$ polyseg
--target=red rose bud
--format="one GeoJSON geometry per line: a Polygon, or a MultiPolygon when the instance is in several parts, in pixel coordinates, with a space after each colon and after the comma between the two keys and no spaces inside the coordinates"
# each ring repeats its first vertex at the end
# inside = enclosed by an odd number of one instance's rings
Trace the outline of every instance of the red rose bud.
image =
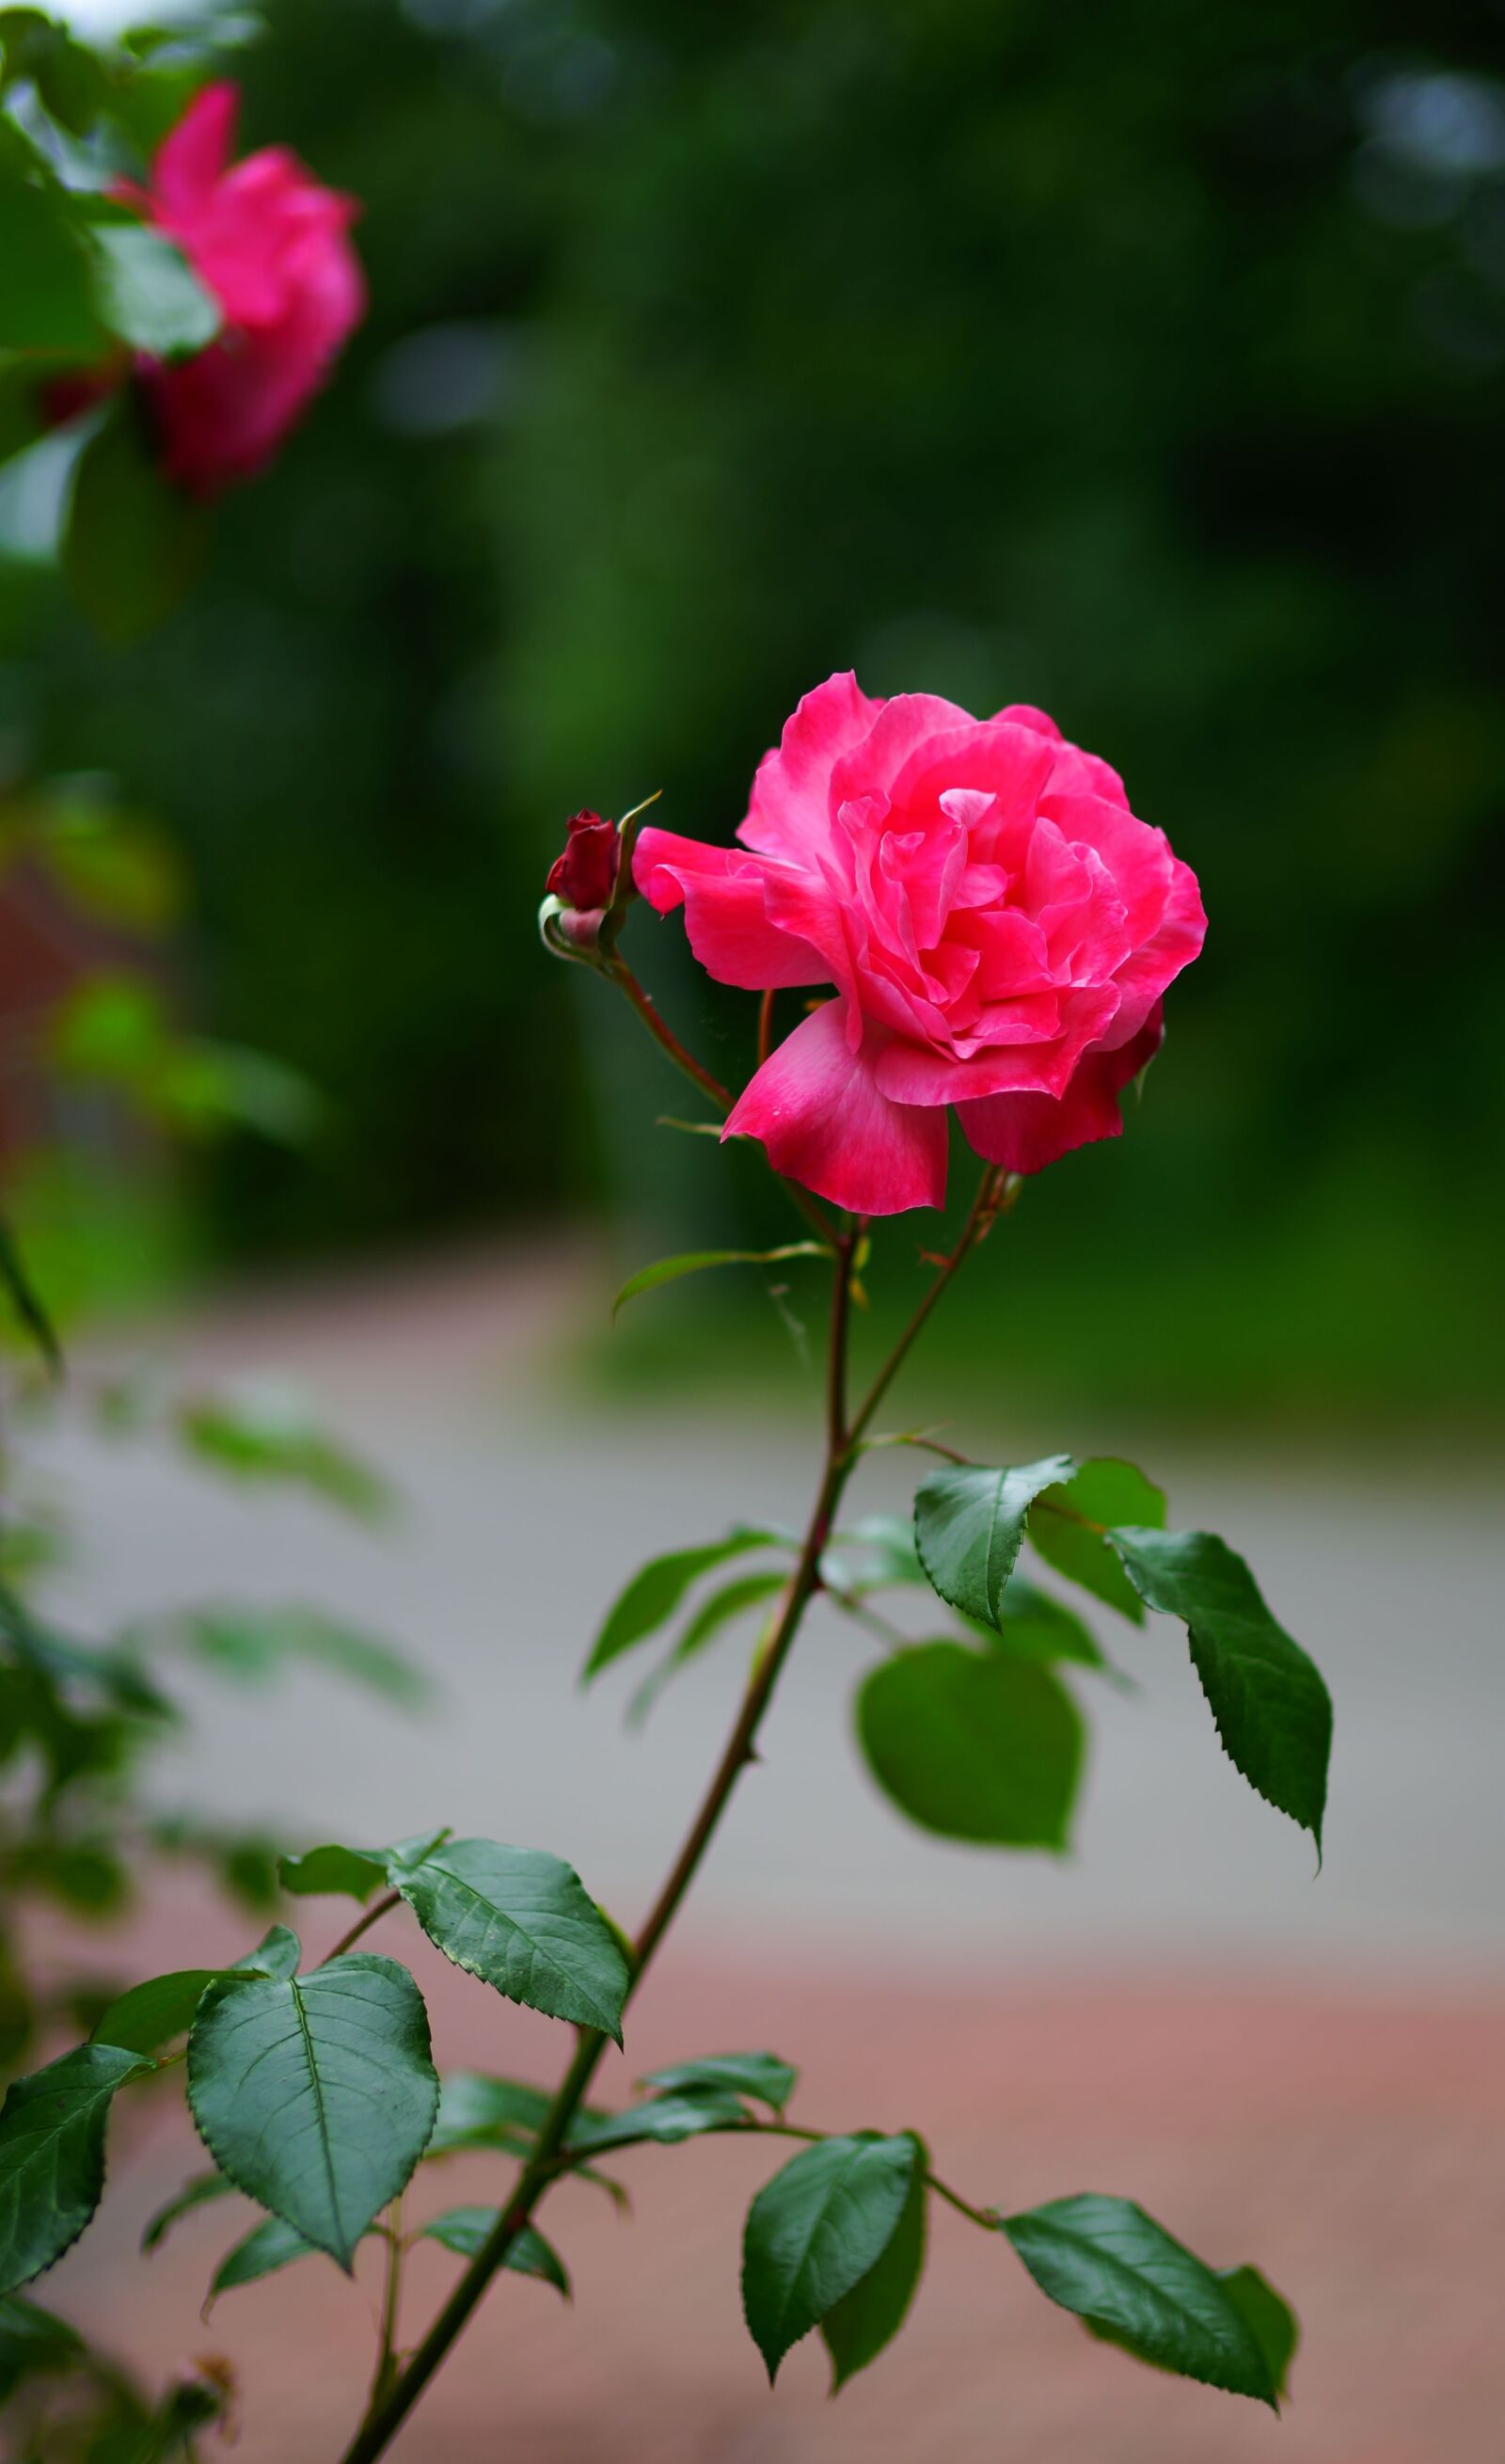
{"type": "Polygon", "coordinates": [[[588,809],[574,814],[567,823],[567,844],[548,873],[546,891],[560,899],[565,908],[584,915],[607,909],[616,890],[619,862],[619,841],[616,824],[588,809]]]}

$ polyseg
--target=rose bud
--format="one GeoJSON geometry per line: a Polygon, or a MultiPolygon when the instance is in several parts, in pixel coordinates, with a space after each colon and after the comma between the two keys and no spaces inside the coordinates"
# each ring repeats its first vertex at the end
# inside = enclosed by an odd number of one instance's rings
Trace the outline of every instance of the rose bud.
{"type": "Polygon", "coordinates": [[[593,810],[583,809],[568,819],[566,847],[552,866],[545,887],[548,892],[560,898],[565,908],[585,913],[609,907],[616,889],[619,858],[619,839],[616,825],[593,810]]]}

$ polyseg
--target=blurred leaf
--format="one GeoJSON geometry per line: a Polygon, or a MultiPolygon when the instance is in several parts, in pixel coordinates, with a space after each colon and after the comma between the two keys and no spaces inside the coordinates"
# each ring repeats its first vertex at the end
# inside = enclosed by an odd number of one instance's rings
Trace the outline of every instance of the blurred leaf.
{"type": "Polygon", "coordinates": [[[189,267],[179,249],[162,233],[134,222],[98,224],[89,234],[96,260],[95,296],[99,320],[127,346],[159,359],[169,359],[203,349],[219,332],[223,316],[218,301],[189,267]]]}
{"type": "Polygon", "coordinates": [[[1015,1573],[1004,1589],[1001,1618],[996,1629],[970,1620],[973,1629],[992,1649],[1005,1649],[1020,1656],[1045,1661],[1067,1661],[1101,1668],[1107,1664],[1092,1634],[1073,1612],[1015,1573]]]}
{"type": "Polygon", "coordinates": [[[49,1317],[32,1283],[18,1246],[7,1226],[0,1221],[0,1278],[15,1314],[55,1377],[61,1377],[64,1367],[62,1353],[49,1317]]]}
{"type": "Polygon", "coordinates": [[[802,1241],[761,1251],[727,1250],[686,1253],[658,1261],[630,1277],[618,1291],[612,1306],[613,1318],[629,1299],[687,1275],[712,1267],[735,1264],[766,1265],[805,1257],[830,1258],[833,1253],[824,1243],[802,1241]]]}
{"type": "Polygon", "coordinates": [[[45,864],[73,906],[135,932],[158,935],[179,920],[184,905],[183,866],[169,835],[151,819],[114,803],[108,783],[85,777],[52,781],[22,807],[20,838],[45,864]]]}
{"type": "Polygon", "coordinates": [[[1069,1484],[1043,1491],[1031,1512],[1028,1534],[1036,1550],[1053,1569],[1076,1582],[1136,1623],[1144,1623],[1144,1606],[1116,1559],[1105,1536],[1106,1526],[1121,1525],[1165,1528],[1166,1495],[1131,1463],[1105,1457],[1087,1462],[1069,1484]]]}
{"type": "Polygon", "coordinates": [[[110,95],[109,81],[101,62],[88,46],[75,37],[64,24],[33,7],[0,9],[0,93],[23,78],[33,82],[48,112],[66,131],[80,137],[89,133],[110,95]]]}
{"type": "Polygon", "coordinates": [[[912,1518],[880,1512],[863,1518],[847,1530],[838,1532],[822,1562],[823,1576],[834,1588],[862,1597],[869,1591],[900,1586],[926,1585],[927,1579],[917,1552],[912,1518]]]}
{"type": "Polygon", "coordinates": [[[622,2013],[630,1979],[617,1935],[569,1865],[545,1853],[480,1839],[447,1840],[407,1863],[399,1850],[388,1851],[387,1873],[431,1940],[449,1959],[513,2001],[580,2026],[600,2029],[620,2043],[622,2013]]]}
{"type": "Polygon", "coordinates": [[[1277,2409],[1276,2376],[1242,2307],[1248,2288],[1237,2294],[1132,2201],[1085,2193],[1000,2219],[1001,2229],[1040,2288],[1055,2301],[1082,2319],[1092,2332],[1157,2366],[1219,2388],[1257,2399],[1277,2409]]]}
{"type": "Polygon", "coordinates": [[[175,1416],[179,1433],[191,1454],[216,1467],[250,1481],[283,1481],[301,1486],[368,1522],[383,1521],[393,1508],[393,1495],[387,1482],[320,1428],[301,1397],[278,1385],[246,1383],[233,1391],[183,1403],[175,1416]]]}
{"type": "Polygon", "coordinates": [[[391,1960],[359,1952],[343,1954],[302,1977],[223,1977],[206,1991],[188,2042],[188,2094],[195,2122],[217,2165],[247,2193],[350,2271],[356,2245],[378,2212],[404,2188],[429,2139],[439,2099],[423,2000],[409,1973],[391,1960]]]}
{"type": "Polygon", "coordinates": [[[780,2116],[796,2085],[797,2074],[793,2067],[766,2051],[707,2057],[665,2066],[642,2077],[640,2086],[660,2091],[718,2089],[754,2098],[769,2104],[780,2116]]]}
{"type": "Polygon", "coordinates": [[[0,348],[56,353],[89,362],[104,351],[105,339],[94,314],[89,260],[66,201],[42,161],[11,121],[0,119],[0,261],[7,275],[0,296],[0,348]]]}
{"type": "Polygon", "coordinates": [[[262,2221],[227,2254],[214,2272],[202,2312],[206,2320],[212,2303],[223,2293],[263,2278],[300,2258],[320,2254],[320,2247],[280,2217],[273,2214],[262,2221]]]}
{"type": "MultiPolygon", "coordinates": [[[[464,2258],[473,2258],[488,2240],[502,2215],[500,2209],[463,2205],[446,2211],[421,2227],[422,2237],[432,2240],[464,2258]]],[[[525,2225],[510,2242],[504,2263],[508,2269],[552,2283],[567,2300],[572,2298],[568,2276],[556,2252],[533,2227],[525,2225]]]]}
{"type": "Polygon", "coordinates": [[[236,1604],[207,1607],[178,1614],[154,1630],[158,1635],[228,1675],[255,1682],[281,1673],[291,1661],[318,1666],[407,1706],[425,1705],[433,1700],[430,1682],[384,1641],[313,1609],[236,1604]]]}
{"type": "Polygon", "coordinates": [[[426,2152],[430,2158],[483,2147],[513,2154],[525,2154],[550,2110],[551,2097],[532,2084],[466,2072],[447,2074],[443,2079],[437,2119],[426,2152]]]}
{"type": "Polygon", "coordinates": [[[1031,1503],[1044,1488],[1070,1479],[1075,1469],[1068,1457],[1058,1456],[1021,1466],[998,1470],[971,1465],[943,1468],[927,1477],[915,1495],[916,1546],[927,1580],[941,1598],[963,1614],[996,1629],[1001,1618],[1004,1589],[1014,1568],[1031,1503]]]}
{"type": "Polygon", "coordinates": [[[130,1896],[129,1877],[112,1846],[99,1839],[64,1839],[41,1837],[21,1841],[11,1855],[9,1878],[11,1887],[42,1892],[83,1918],[99,1919],[119,1912],[130,1896]]]}
{"type": "Polygon", "coordinates": [[[1082,1722],[1070,1695],[1047,1668],[994,1649],[986,1654],[944,1639],[905,1648],[871,1671],[860,1689],[856,1709],[859,1739],[868,1766],[885,1793],[910,1819],[940,1836],[1006,1847],[1065,1851],[1083,1756],[1082,1722]]]}
{"type": "Polygon", "coordinates": [[[207,549],[208,520],[205,510],[166,481],[153,459],[150,445],[131,401],[118,403],[84,450],[76,466],[62,544],[62,563],[76,603],[108,646],[122,649],[158,627],[196,582],[207,549]]]}
{"type": "Polygon", "coordinates": [[[636,1726],[645,1717],[665,1686],[728,1624],[787,1589],[789,1578],[787,1572],[775,1570],[741,1576],[713,1593],[699,1608],[666,1658],[638,1690],[629,1706],[628,1719],[636,1726]]]}
{"type": "Polygon", "coordinates": [[[1109,1535],[1130,1579],[1148,1606],[1182,1619],[1187,1624],[1191,1657],[1226,1753],[1258,1793],[1311,1833],[1320,1855],[1333,1709],[1325,1683],[1308,1656],[1274,1620],[1245,1562],[1217,1536],[1202,1532],[1169,1533],[1147,1528],[1115,1530],[1109,1535]]]}
{"type": "Polygon", "coordinates": [[[65,2321],[14,2294],[0,2299],[0,2407],[6,2403],[25,2377],[69,2368],[80,2359],[85,2349],[80,2334],[65,2321]]]}
{"type": "Polygon", "coordinates": [[[758,2192],[750,2210],[745,2230],[742,2284],[746,2321],[773,2380],[789,2348],[830,2315],[882,2258],[902,2220],[921,2152],[915,2137],[862,2134],[829,2139],[801,2150],[758,2192]]]}
{"type": "Polygon", "coordinates": [[[832,2395],[875,2359],[901,2329],[913,2299],[924,2265],[927,2223],[926,2153],[922,2143],[916,2142],[917,2156],[905,2205],[881,2255],[848,2293],[820,2319],[821,2333],[833,2363],[832,2395]]]}
{"type": "Polygon", "coordinates": [[[587,2121],[578,2119],[568,2134],[567,2145],[588,2154],[641,2144],[674,2145],[708,2132],[749,2127],[753,2118],[739,2097],[721,2086],[667,2092],[617,2113],[608,2113],[587,2121]]]}
{"type": "Polygon", "coordinates": [[[386,1883],[385,1861],[339,1845],[327,1844],[298,1855],[283,1856],[278,1861],[277,1873],[283,1889],[295,1896],[343,1894],[363,1903],[386,1883]]]}
{"type": "Polygon", "coordinates": [[[732,1556],[766,1547],[782,1547],[780,1536],[770,1530],[743,1526],[719,1541],[669,1552],[650,1560],[634,1574],[606,1616],[582,1671],[581,1682],[586,1683],[610,1662],[661,1627],[674,1612],[698,1577],[732,1556]]]}
{"type": "Polygon", "coordinates": [[[73,2050],[37,2072],[12,2081],[0,2107],[0,2293],[10,2293],[52,2265],[84,2231],[98,2205],[103,2185],[105,2138],[110,2106],[117,2089],[151,2068],[134,2054],[92,2043],[73,2050]]]}
{"type": "Polygon", "coordinates": [[[182,2216],[200,2207],[235,2193],[235,2185],[218,2170],[201,2173],[190,2178],[173,2197],[154,2211],[142,2231],[140,2247],[143,2254],[148,2254],[159,2246],[172,2227],[182,2216]]]}

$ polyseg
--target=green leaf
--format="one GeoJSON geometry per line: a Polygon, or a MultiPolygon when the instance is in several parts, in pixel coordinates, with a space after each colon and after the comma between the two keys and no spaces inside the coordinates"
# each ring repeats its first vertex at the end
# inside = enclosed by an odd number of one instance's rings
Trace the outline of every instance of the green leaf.
{"type": "Polygon", "coordinates": [[[449,1959],[512,2000],[575,2024],[600,2029],[618,2042],[630,1972],[616,1934],[571,1867],[549,1854],[477,1838],[438,1844],[411,1863],[390,1852],[388,1878],[412,1908],[426,1934],[449,1959]]]}
{"type": "Polygon", "coordinates": [[[1001,1619],[997,1631],[971,1620],[973,1630],[994,1650],[1001,1648],[1027,1659],[1048,1662],[1065,1661],[1101,1668],[1107,1664],[1094,1637],[1075,1613],[1015,1573],[1005,1588],[1001,1619]]]}
{"type": "Polygon", "coordinates": [[[24,2379],[45,2372],[66,2369],[80,2361],[85,2349],[81,2336],[69,2322],[17,2295],[0,2298],[0,2405],[4,2405],[24,2379]]]}
{"type": "Polygon", "coordinates": [[[1094,2332],[1152,2365],[1276,2408],[1276,2382],[1262,2343],[1226,2282],[1129,2200],[1084,2193],[1001,2219],[1001,2228],[1033,2277],[1050,2299],[1083,2320],[1094,2332]]]}
{"type": "Polygon", "coordinates": [[[944,1467],[924,1481],[915,1497],[915,1533],[920,1560],[930,1585],[943,1600],[968,1617],[996,1628],[1002,1614],[1004,1590],[1017,1558],[1031,1504],[1042,1490],[1070,1479],[1075,1468],[1069,1457],[1059,1456],[1003,1470],[974,1466],[944,1467]]]}
{"type": "Polygon", "coordinates": [[[1288,2393],[1288,2375],[1299,2340],[1299,2325],[1293,2311],[1257,2268],[1248,2265],[1218,2272],[1218,2281],[1252,2333],[1265,2360],[1276,2398],[1284,2401],[1288,2393]]]}
{"type": "Polygon", "coordinates": [[[423,2000],[409,1972],[386,1958],[359,1952],[344,1955],[299,1978],[224,1976],[207,1991],[188,2040],[188,2095],[196,2124],[217,2165],[237,2186],[350,2270],[356,2245],[377,2213],[404,2188],[430,2138],[439,2096],[423,2000]]]}
{"type": "Polygon", "coordinates": [[[223,322],[218,302],[188,266],[180,251],[161,233],[135,222],[98,224],[90,233],[96,263],[93,288],[99,320],[125,344],[162,360],[197,351],[212,341],[223,322]]]}
{"type": "Polygon", "coordinates": [[[466,2150],[489,2148],[511,2154],[527,2154],[551,2107],[550,2096],[529,2083],[466,2072],[447,2074],[442,2082],[438,2115],[426,2153],[431,2159],[466,2150]]]}
{"type": "Polygon", "coordinates": [[[769,2052],[754,2051],[701,2057],[659,2068],[641,2079],[638,2084],[646,2089],[665,2091],[719,2089],[758,2099],[781,2116],[796,2084],[797,2071],[769,2052]]]}
{"type": "Polygon", "coordinates": [[[5,268],[5,282],[0,288],[0,348],[54,353],[78,361],[93,361],[104,350],[105,339],[95,315],[89,260],[62,192],[46,179],[29,176],[42,165],[11,122],[0,123],[0,262],[5,268]]]}
{"type": "Polygon", "coordinates": [[[1056,1571],[1079,1584],[1135,1623],[1144,1623],[1144,1605],[1114,1556],[1105,1535],[1107,1526],[1129,1526],[1164,1529],[1167,1509],[1165,1494],[1133,1464],[1116,1458],[1100,1458],[1085,1463],[1071,1483],[1047,1489],[1036,1502],[1029,1520],[1029,1537],[1039,1555],[1056,1571]]]}
{"type": "Polygon", "coordinates": [[[290,1661],[319,1666],[362,1684],[397,1703],[416,1707],[432,1700],[431,1683],[385,1641],[316,1610],[302,1607],[229,1604],[200,1608],[173,1617],[158,1630],[173,1642],[228,1674],[251,1681],[276,1674],[290,1661]]]}
{"type": "Polygon", "coordinates": [[[779,1535],[764,1529],[739,1528],[719,1541],[668,1552],[649,1561],[635,1573],[607,1615],[581,1673],[584,1683],[614,1660],[664,1625],[699,1576],[731,1558],[757,1549],[781,1546],[779,1535]]]}
{"type": "Polygon", "coordinates": [[[654,1262],[629,1278],[619,1290],[612,1305],[613,1318],[629,1299],[692,1273],[732,1264],[766,1265],[805,1257],[830,1258],[833,1253],[827,1244],[813,1240],[785,1243],[762,1252],[744,1250],[720,1250],[685,1253],[654,1262]]]}
{"type": "Polygon", "coordinates": [[[299,1486],[370,1523],[384,1520],[393,1508],[393,1493],[384,1479],[321,1428],[302,1397],[279,1384],[257,1381],[219,1395],[192,1399],[180,1407],[175,1419],[183,1442],[196,1458],[237,1478],[257,1482],[281,1481],[299,1486]]]}
{"type": "Polygon", "coordinates": [[[578,2120],[568,2134],[567,2146],[590,2153],[643,2143],[673,2145],[708,2132],[750,2126],[753,2117],[738,2097],[724,2089],[706,2088],[666,2093],[615,2114],[604,2115],[590,2121],[578,2120]]]}
{"type": "Polygon", "coordinates": [[[740,1576],[712,1593],[694,1615],[665,1660],[632,1698],[628,1717],[635,1726],[644,1718],[665,1684],[728,1624],[785,1589],[789,1579],[785,1572],[774,1570],[740,1576]]]}
{"type": "Polygon", "coordinates": [[[171,613],[197,578],[207,544],[207,519],[204,509],[171,485],[161,473],[131,400],[117,404],[80,455],[76,465],[62,544],[62,563],[76,600],[102,639],[114,648],[125,647],[155,628],[171,613]]]}
{"type": "Polygon", "coordinates": [[[773,2380],[788,2349],[833,2312],[885,2253],[903,2215],[921,2151],[914,2136],[836,2136],[802,2150],[759,2191],[750,2209],[745,2231],[742,2285],[746,2321],[773,2380]]]}
{"type": "Polygon", "coordinates": [[[1168,1533],[1153,1529],[1117,1529],[1109,1535],[1132,1583],[1149,1607],[1180,1617],[1188,1627],[1190,1654],[1224,1748],[1236,1769],[1266,1800],[1312,1833],[1320,1857],[1332,1728],[1332,1705],[1324,1682],[1306,1653],[1272,1617],[1247,1565],[1221,1539],[1204,1532],[1168,1533]]]}
{"type": "Polygon", "coordinates": [[[151,2054],[187,2029],[204,1991],[221,1970],[190,1969],[171,1972],[137,1985],[110,2004],[92,2032],[94,2041],[143,2055],[151,2054]]]}
{"type": "MultiPolygon", "coordinates": [[[[501,2215],[500,2209],[463,2205],[443,2212],[421,2228],[422,2237],[430,2239],[466,2259],[473,2258],[491,2236],[501,2215]]],[[[510,2270],[552,2283],[566,2300],[572,2299],[568,2274],[554,2249],[534,2228],[525,2225],[509,2244],[504,2264],[510,2270]]]]}
{"type": "Polygon", "coordinates": [[[301,1956],[301,1946],[297,1935],[289,1927],[279,1924],[272,1926],[254,1950],[236,1963],[236,1973],[259,1974],[280,1980],[291,1978],[296,1973],[301,1956]]]}
{"type": "Polygon", "coordinates": [[[316,1847],[301,1855],[283,1856],[277,1861],[277,1873],[282,1888],[294,1896],[348,1895],[362,1903],[386,1882],[385,1859],[333,1843],[316,1847]]]}
{"type": "Polygon", "coordinates": [[[320,2247],[278,2215],[266,2217],[228,2253],[215,2270],[202,2311],[206,2319],[212,2302],[222,2294],[260,2279],[303,2257],[317,2255],[320,2247]]]}
{"type": "Polygon", "coordinates": [[[916,2141],[917,2156],[906,2198],[886,2246],[872,2267],[820,2321],[821,2333],[833,2363],[832,2395],[855,2374],[868,2365],[897,2334],[907,2314],[924,2266],[927,2214],[924,2146],[916,2141]]]}
{"type": "Polygon", "coordinates": [[[1009,1847],[1064,1851],[1082,1762],[1084,1739],[1080,1715],[1066,1689],[1046,1667],[997,1649],[985,1654],[951,1641],[934,1641],[904,1649],[873,1670],[860,1688],[855,1712],[862,1752],[881,1787],[909,1819],[944,1837],[1009,1847]]]}
{"type": "Polygon", "coordinates": [[[913,1518],[879,1512],[862,1518],[848,1530],[839,1532],[822,1561],[822,1576],[833,1588],[862,1597],[873,1590],[926,1584],[927,1579],[916,1550],[913,1518]]]}
{"type": "Polygon", "coordinates": [[[48,1315],[32,1282],[16,1242],[7,1226],[0,1221],[0,1279],[17,1317],[54,1376],[60,1379],[64,1365],[60,1346],[48,1315]]]}
{"type": "Polygon", "coordinates": [[[201,2173],[190,2178],[174,2196],[154,2211],[142,2232],[140,2249],[144,2255],[159,2247],[174,2224],[184,2215],[202,2206],[235,2193],[236,2186],[218,2170],[201,2173]]]}
{"type": "Polygon", "coordinates": [[[39,2071],[12,2081],[0,2110],[0,2294],[10,2293],[52,2265],[82,2233],[98,2206],[103,2185],[106,2128],[111,2101],[118,2088],[152,2067],[129,2051],[90,2043],[71,2051],[39,2071]]]}

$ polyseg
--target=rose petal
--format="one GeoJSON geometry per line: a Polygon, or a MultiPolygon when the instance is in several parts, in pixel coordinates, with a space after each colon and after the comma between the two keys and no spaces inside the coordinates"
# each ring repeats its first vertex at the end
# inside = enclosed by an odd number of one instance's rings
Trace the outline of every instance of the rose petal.
{"type": "Polygon", "coordinates": [[[884,704],[862,693],[852,671],[835,674],[803,697],[783,730],[779,746],[765,755],[755,775],[749,811],[737,834],[745,846],[769,854],[817,864],[830,842],[830,817],[835,808],[830,793],[833,771],[841,755],[867,736],[884,704]]]}
{"type": "Polygon", "coordinates": [[[203,88],[158,148],[153,165],[153,182],[157,201],[167,214],[191,216],[203,211],[210,201],[231,148],[238,110],[238,90],[231,81],[219,81],[203,88]]]}
{"type": "Polygon", "coordinates": [[[1164,1033],[1159,1004],[1132,1040],[1111,1053],[1097,1048],[1083,1056],[1061,1098],[1028,1092],[999,1094],[984,1100],[958,1104],[957,1112],[963,1132],[977,1154],[1014,1173],[1034,1174],[1080,1145],[1122,1134],[1121,1091],[1157,1053],[1164,1033]]]}
{"type": "Polygon", "coordinates": [[[855,1053],[849,1048],[844,1001],[824,1003],[794,1031],[754,1075],[728,1120],[723,1136],[749,1135],[763,1142],[774,1168],[833,1203],[862,1214],[883,1215],[944,1203],[947,1167],[947,1124],[944,1112],[892,1104],[879,1090],[865,1047],[855,1053]]]}
{"type": "Polygon", "coordinates": [[[633,869],[636,886],[661,914],[685,904],[687,934],[696,958],[716,980],[747,990],[818,984],[829,979],[831,970],[812,944],[773,923],[766,911],[766,871],[759,862],[736,849],[713,847],[651,826],[643,830],[634,851],[633,869]]]}

